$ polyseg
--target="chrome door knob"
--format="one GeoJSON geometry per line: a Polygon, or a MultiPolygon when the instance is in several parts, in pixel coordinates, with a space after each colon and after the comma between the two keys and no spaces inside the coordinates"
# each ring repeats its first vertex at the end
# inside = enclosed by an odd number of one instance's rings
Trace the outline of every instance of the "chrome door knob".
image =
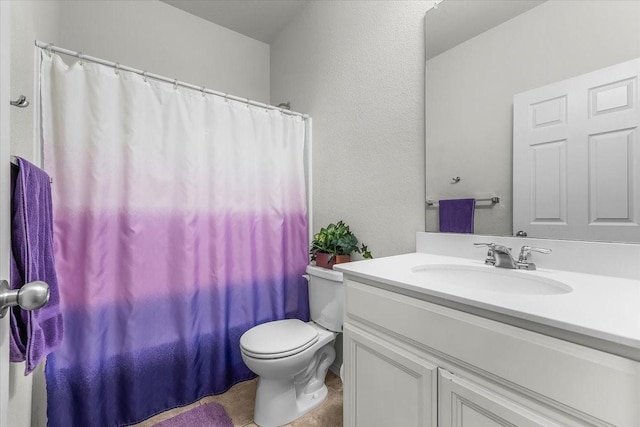
{"type": "Polygon", "coordinates": [[[25,310],[34,310],[40,308],[46,304],[50,297],[50,291],[49,286],[46,282],[40,281],[35,281],[25,284],[19,289],[10,289],[9,284],[5,279],[0,282],[0,318],[4,317],[9,307],[18,305],[25,310]]]}

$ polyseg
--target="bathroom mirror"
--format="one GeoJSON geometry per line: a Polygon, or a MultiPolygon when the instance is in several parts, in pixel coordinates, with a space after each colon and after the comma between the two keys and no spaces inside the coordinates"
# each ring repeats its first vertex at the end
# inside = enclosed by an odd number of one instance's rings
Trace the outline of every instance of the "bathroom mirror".
{"type": "MultiPolygon", "coordinates": [[[[491,235],[513,235],[513,217],[513,96],[517,94],[640,57],[640,1],[555,0],[535,1],[444,0],[427,12],[425,20],[426,48],[425,84],[426,142],[426,199],[435,201],[434,205],[426,207],[426,231],[438,231],[437,200],[459,198],[489,199],[499,197],[500,203],[478,202],[475,214],[475,233],[491,235]]],[[[578,232],[563,239],[621,241],[620,236],[598,238],[578,232]]],[[[529,237],[560,237],[556,236],[537,236],[529,231],[529,237]]],[[[634,128],[634,144],[640,143],[634,128]]]]}

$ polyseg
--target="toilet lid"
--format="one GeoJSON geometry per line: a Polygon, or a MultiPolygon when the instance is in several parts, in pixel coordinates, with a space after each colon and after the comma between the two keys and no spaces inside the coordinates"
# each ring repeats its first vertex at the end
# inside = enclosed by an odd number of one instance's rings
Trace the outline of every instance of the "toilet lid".
{"type": "Polygon", "coordinates": [[[318,330],[296,318],[269,322],[254,327],[243,334],[240,340],[240,347],[245,354],[251,357],[266,359],[286,357],[301,352],[314,344],[318,339],[318,330]]]}

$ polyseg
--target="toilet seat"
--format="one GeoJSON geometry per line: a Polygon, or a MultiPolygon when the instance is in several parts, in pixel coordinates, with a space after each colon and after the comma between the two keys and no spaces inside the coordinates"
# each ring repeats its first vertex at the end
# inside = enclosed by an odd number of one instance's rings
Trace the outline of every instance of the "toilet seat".
{"type": "Polygon", "coordinates": [[[305,323],[298,319],[286,319],[277,321],[269,322],[256,326],[243,334],[240,340],[240,346],[243,353],[248,356],[259,359],[275,359],[282,358],[294,355],[303,351],[315,344],[319,338],[319,333],[315,328],[305,323]]]}

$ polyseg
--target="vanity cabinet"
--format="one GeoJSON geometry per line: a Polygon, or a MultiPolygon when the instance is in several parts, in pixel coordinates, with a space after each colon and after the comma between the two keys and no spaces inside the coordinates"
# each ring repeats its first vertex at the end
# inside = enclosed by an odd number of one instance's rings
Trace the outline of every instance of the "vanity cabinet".
{"type": "Polygon", "coordinates": [[[345,274],[344,371],[344,425],[350,427],[387,427],[392,426],[415,427],[565,426],[640,427],[640,363],[635,361],[475,315],[428,301],[415,295],[407,295],[396,292],[393,286],[345,274]]]}

